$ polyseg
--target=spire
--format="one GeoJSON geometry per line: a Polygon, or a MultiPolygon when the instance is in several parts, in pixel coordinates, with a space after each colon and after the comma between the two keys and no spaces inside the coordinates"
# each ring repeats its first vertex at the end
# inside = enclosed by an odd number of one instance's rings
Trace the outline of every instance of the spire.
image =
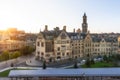
{"type": "Polygon", "coordinates": [[[83,18],[83,23],[87,23],[87,18],[86,13],[84,13],[83,18]]]}
{"type": "Polygon", "coordinates": [[[86,16],[86,13],[84,11],[84,16],[86,16]]]}
{"type": "Polygon", "coordinates": [[[87,22],[87,18],[86,13],[84,13],[83,18],[82,29],[82,33],[87,33],[87,29],[88,27],[87,22]]]}

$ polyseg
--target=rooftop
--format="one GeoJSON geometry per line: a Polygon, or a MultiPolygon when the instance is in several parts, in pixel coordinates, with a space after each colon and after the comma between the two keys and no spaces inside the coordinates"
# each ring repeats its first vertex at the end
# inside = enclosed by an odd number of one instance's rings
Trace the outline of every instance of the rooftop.
{"type": "Polygon", "coordinates": [[[81,69],[48,69],[42,70],[44,69],[34,70],[11,70],[9,74],[9,77],[41,77],[45,76],[46,77],[50,77],[54,76],[58,77],[61,76],[59,77],[70,76],[120,76],[120,68],[83,68],[81,69]]]}

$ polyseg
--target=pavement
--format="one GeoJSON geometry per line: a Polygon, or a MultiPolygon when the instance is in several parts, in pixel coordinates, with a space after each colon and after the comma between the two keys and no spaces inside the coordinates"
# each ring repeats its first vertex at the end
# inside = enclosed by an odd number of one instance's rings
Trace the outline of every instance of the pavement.
{"type": "Polygon", "coordinates": [[[37,60],[36,61],[34,56],[33,58],[32,58],[28,60],[26,60],[26,65],[33,67],[41,67],[43,63],[41,61],[37,60]]]}
{"type": "Polygon", "coordinates": [[[11,63],[13,63],[15,67],[16,65],[16,67],[22,65],[24,63],[26,63],[24,62],[34,57],[34,55],[32,54],[29,56],[23,56],[16,58],[18,59],[13,59],[5,61],[0,62],[0,70],[2,70],[6,68],[10,67],[11,63]]]}
{"type": "Polygon", "coordinates": [[[7,78],[1,77],[0,80],[10,80],[10,78],[7,78]]]}
{"type": "MultiPolygon", "coordinates": [[[[15,64],[14,65],[14,67],[20,67],[18,66],[26,67],[30,66],[28,67],[39,67],[40,68],[41,67],[43,63],[41,61],[35,60],[35,57],[33,53],[32,55],[28,56],[23,56],[16,59],[7,60],[7,61],[0,62],[0,72],[6,70],[4,69],[10,68],[11,63],[15,64]],[[22,66],[23,65],[25,66],[22,66]]],[[[64,61],[60,61],[48,63],[46,65],[50,68],[65,68],[67,66],[73,66],[74,62],[75,61],[66,60],[62,60],[64,61]]],[[[8,78],[0,77],[0,80],[11,80],[8,78]]]]}
{"type": "MultiPolygon", "coordinates": [[[[67,66],[73,66],[73,65],[75,62],[75,60],[61,60],[63,61],[58,61],[54,62],[46,63],[47,67],[56,68],[62,68],[63,66],[63,68],[67,66]]],[[[32,58],[26,61],[26,63],[28,66],[35,67],[42,67],[43,64],[42,61],[38,60],[35,60],[35,56],[34,58],[32,58]]]]}

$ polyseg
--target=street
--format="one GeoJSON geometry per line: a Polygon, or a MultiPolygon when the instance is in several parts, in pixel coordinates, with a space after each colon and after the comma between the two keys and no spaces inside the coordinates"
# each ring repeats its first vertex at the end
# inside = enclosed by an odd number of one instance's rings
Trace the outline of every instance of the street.
{"type": "Polygon", "coordinates": [[[23,56],[16,58],[18,59],[13,59],[1,62],[0,63],[0,70],[10,67],[10,66],[12,62],[14,66],[19,67],[17,66],[21,67],[24,66],[22,67],[26,66],[25,61],[30,59],[34,57],[34,55],[32,54],[28,56],[23,56]]]}

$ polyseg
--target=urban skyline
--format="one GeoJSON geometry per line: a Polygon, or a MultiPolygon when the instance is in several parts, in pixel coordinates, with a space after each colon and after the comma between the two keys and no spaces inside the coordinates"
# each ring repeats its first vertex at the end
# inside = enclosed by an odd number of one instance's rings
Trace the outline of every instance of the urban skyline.
{"type": "Polygon", "coordinates": [[[76,0],[0,0],[0,80],[116,80],[120,79],[120,33],[119,29],[120,23],[119,24],[120,18],[120,10],[118,9],[120,5],[120,1],[116,0],[76,0]]]}
{"type": "Polygon", "coordinates": [[[4,30],[10,27],[15,27],[19,29],[20,30],[24,30],[27,32],[33,32],[37,33],[41,30],[39,29],[44,30],[44,26],[47,25],[48,25],[48,29],[51,30],[55,27],[60,27],[61,30],[64,25],[68,26],[67,27],[67,31],[73,31],[73,28],[77,29],[78,28],[82,29],[81,28],[82,19],[80,18],[83,16],[84,12],[87,14],[88,20],[89,29],[91,33],[110,33],[112,32],[119,33],[119,29],[120,23],[119,24],[120,18],[119,20],[120,15],[119,14],[120,10],[118,9],[119,5],[120,4],[118,0],[102,0],[98,1],[94,0],[72,0],[50,0],[52,1],[46,0],[35,0],[37,1],[31,0],[22,0],[18,1],[10,0],[12,1],[6,0],[1,0],[0,3],[0,12],[1,10],[0,17],[0,30],[4,30]]]}

